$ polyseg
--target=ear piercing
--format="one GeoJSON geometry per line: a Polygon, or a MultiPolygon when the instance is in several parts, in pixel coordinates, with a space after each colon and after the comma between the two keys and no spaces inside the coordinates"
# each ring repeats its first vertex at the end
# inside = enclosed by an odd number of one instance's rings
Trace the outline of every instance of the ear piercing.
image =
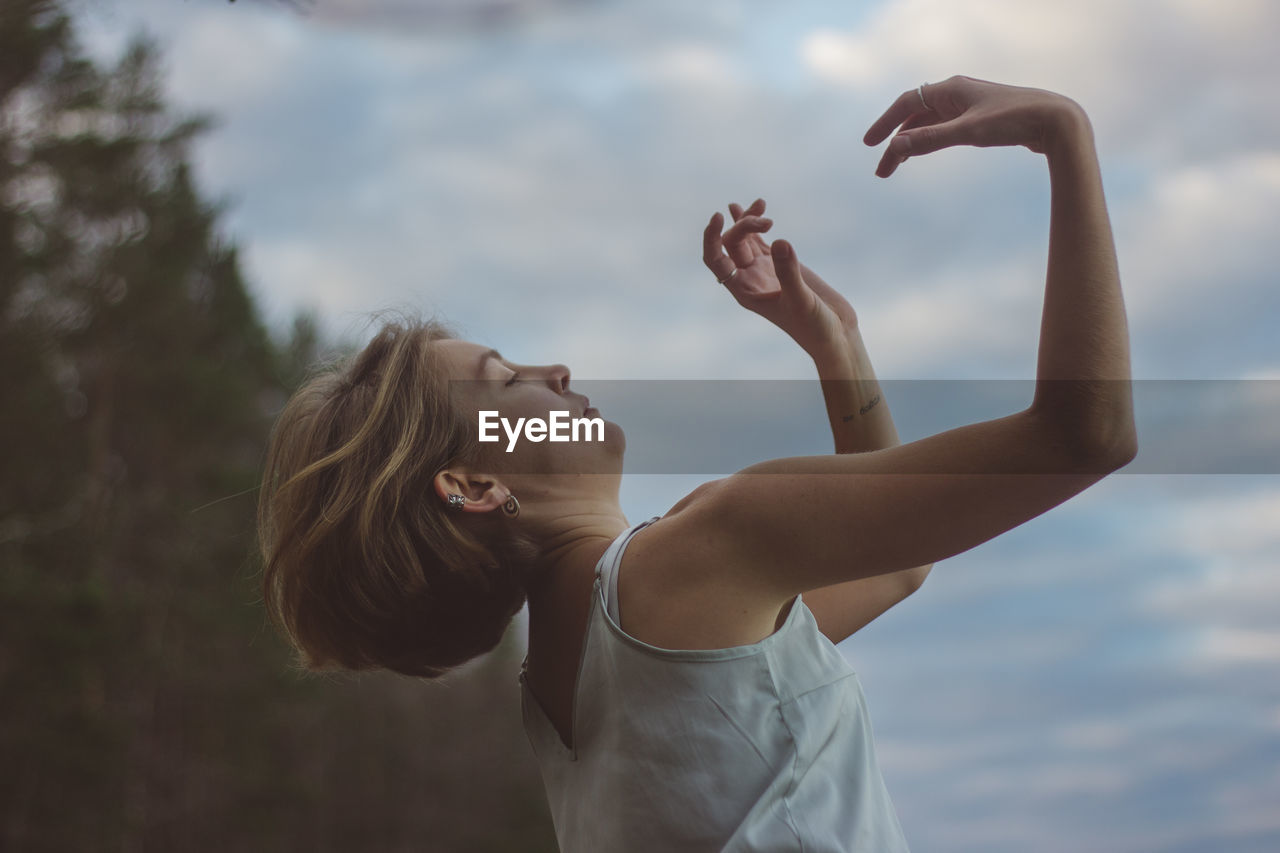
{"type": "MultiPolygon", "coordinates": [[[[508,517],[515,518],[519,516],[520,512],[520,504],[514,495],[508,495],[507,499],[502,505],[502,510],[508,517]]],[[[447,499],[449,508],[460,510],[465,506],[466,500],[464,496],[457,494],[450,494],[447,499]]]]}

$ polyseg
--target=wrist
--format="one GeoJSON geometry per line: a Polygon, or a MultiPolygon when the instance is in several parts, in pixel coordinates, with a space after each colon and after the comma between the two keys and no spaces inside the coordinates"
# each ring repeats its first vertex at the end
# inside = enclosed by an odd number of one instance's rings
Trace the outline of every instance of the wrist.
{"type": "Polygon", "coordinates": [[[849,379],[856,378],[855,374],[856,350],[853,342],[848,335],[831,338],[806,349],[816,368],[820,379],[849,379]]]}
{"type": "Polygon", "coordinates": [[[1040,150],[1051,161],[1081,150],[1092,148],[1094,143],[1092,126],[1086,113],[1079,104],[1069,98],[1061,97],[1047,112],[1042,125],[1042,134],[1040,150]]]}
{"type": "Polygon", "coordinates": [[[876,376],[859,329],[855,326],[848,329],[838,341],[833,341],[828,349],[816,354],[811,353],[820,379],[839,380],[856,380],[862,382],[876,382],[876,376]]]}

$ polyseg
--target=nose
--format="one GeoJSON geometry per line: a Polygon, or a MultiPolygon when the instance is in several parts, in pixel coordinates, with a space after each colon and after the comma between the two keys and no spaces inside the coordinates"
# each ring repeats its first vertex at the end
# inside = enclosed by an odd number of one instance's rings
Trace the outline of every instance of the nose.
{"type": "Polygon", "coordinates": [[[552,388],[558,392],[562,393],[568,390],[570,378],[570,370],[566,365],[560,364],[552,364],[547,369],[547,373],[548,381],[552,388]]]}

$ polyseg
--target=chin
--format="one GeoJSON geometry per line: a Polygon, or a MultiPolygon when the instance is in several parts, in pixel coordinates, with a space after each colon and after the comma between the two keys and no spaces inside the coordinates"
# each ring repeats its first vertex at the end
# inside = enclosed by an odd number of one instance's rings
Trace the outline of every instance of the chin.
{"type": "Polygon", "coordinates": [[[595,443],[589,456],[584,461],[583,470],[593,474],[614,475],[621,476],[626,446],[626,440],[624,430],[614,422],[606,420],[604,430],[604,441],[595,443]]]}
{"type": "Polygon", "coordinates": [[[622,429],[612,422],[605,421],[604,440],[576,446],[566,452],[541,457],[533,464],[533,469],[546,473],[617,476],[621,475],[626,445],[625,435],[622,429]]]}
{"type": "Polygon", "coordinates": [[[606,419],[604,430],[604,447],[612,449],[616,449],[616,453],[620,457],[625,453],[626,443],[625,433],[621,426],[614,422],[606,419]]]}

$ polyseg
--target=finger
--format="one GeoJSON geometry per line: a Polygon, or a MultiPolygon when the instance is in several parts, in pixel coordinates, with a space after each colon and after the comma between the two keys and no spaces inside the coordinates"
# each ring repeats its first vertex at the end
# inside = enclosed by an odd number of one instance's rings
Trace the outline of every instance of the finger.
{"type": "MultiPolygon", "coordinates": [[[[764,212],[766,204],[764,198],[758,198],[745,209],[737,203],[730,203],[728,207],[731,215],[735,222],[745,215],[761,216],[764,212]]],[[[768,244],[757,234],[750,237],[747,244],[750,250],[751,260],[769,253],[768,244]]]]}
{"type": "Polygon", "coordinates": [[[722,242],[734,264],[739,267],[747,266],[755,259],[756,255],[753,247],[747,238],[751,235],[768,231],[772,226],[772,221],[763,217],[745,215],[723,233],[722,242]]]}
{"type": "Polygon", "coordinates": [[[769,252],[769,245],[762,237],[760,232],[753,232],[745,235],[743,243],[749,254],[752,262],[762,257],[768,256],[769,252]]]}
{"type": "Polygon", "coordinates": [[[774,241],[770,248],[776,274],[784,295],[796,295],[801,293],[808,287],[804,282],[801,267],[793,247],[785,240],[780,239],[774,241]]]}
{"type": "Polygon", "coordinates": [[[758,231],[745,235],[745,244],[750,250],[753,259],[769,254],[769,245],[758,231]]]}
{"type": "MultiPolygon", "coordinates": [[[[752,235],[752,245],[758,255],[765,255],[769,254],[769,246],[759,233],[752,235]]],[[[745,213],[749,215],[763,216],[765,211],[766,203],[763,198],[758,198],[748,207],[745,213]]]]}
{"type": "Polygon", "coordinates": [[[879,145],[898,126],[915,114],[926,112],[920,99],[918,90],[912,89],[902,93],[886,111],[872,124],[864,137],[864,143],[869,146],[879,145]]]}
{"type": "Polygon", "coordinates": [[[762,198],[758,198],[750,205],[745,209],[735,203],[729,203],[729,210],[732,217],[735,222],[744,215],[751,215],[758,216],[763,215],[765,207],[765,202],[762,198]]]}
{"type": "Polygon", "coordinates": [[[879,177],[889,177],[899,165],[910,157],[919,156],[957,145],[972,144],[971,122],[961,119],[938,123],[922,123],[897,133],[886,148],[876,172],[879,177]]]}
{"type": "Polygon", "coordinates": [[[751,235],[766,232],[773,226],[772,220],[764,217],[744,215],[723,233],[722,241],[727,249],[734,244],[747,240],[751,235]]]}
{"type": "Polygon", "coordinates": [[[718,211],[711,218],[704,232],[703,243],[703,262],[715,276],[718,281],[723,281],[734,272],[735,265],[731,258],[724,252],[722,243],[721,232],[723,225],[723,217],[718,211]]]}
{"type": "Polygon", "coordinates": [[[901,132],[918,127],[933,125],[940,123],[943,119],[936,113],[930,112],[928,113],[918,113],[912,116],[900,126],[899,132],[901,132]]]}
{"type": "Polygon", "coordinates": [[[944,148],[960,145],[972,144],[973,138],[971,132],[974,122],[961,117],[950,121],[924,124],[900,131],[889,146],[896,144],[910,156],[918,156],[935,152],[944,148]]]}
{"type": "Polygon", "coordinates": [[[897,167],[907,159],[908,155],[902,151],[902,146],[895,148],[892,143],[884,151],[878,164],[875,173],[879,178],[886,178],[892,175],[896,171],[897,167]]]}

